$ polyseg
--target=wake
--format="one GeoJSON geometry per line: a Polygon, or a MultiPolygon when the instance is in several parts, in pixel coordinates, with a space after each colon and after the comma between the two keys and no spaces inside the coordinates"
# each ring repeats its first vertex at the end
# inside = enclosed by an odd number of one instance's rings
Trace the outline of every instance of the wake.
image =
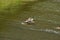
{"type": "Polygon", "coordinates": [[[23,27],[23,29],[34,31],[44,32],[51,33],[52,33],[60,35],[60,31],[58,31],[51,29],[41,29],[31,28],[27,28],[23,27]]]}

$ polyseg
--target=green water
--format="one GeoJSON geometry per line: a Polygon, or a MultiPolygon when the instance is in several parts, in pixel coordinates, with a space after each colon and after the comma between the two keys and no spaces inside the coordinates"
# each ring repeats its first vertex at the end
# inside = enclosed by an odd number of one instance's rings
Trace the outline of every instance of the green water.
{"type": "Polygon", "coordinates": [[[60,4],[59,0],[58,1],[54,0],[53,1],[51,0],[41,0],[37,1],[25,1],[21,3],[17,3],[16,5],[14,4],[12,5],[10,4],[2,8],[0,8],[0,40],[60,40],[60,30],[55,29],[55,27],[60,26],[60,4]],[[21,22],[22,22],[27,18],[29,17],[33,17],[35,20],[35,24],[31,25],[22,25],[21,22]],[[49,30],[53,30],[51,31],[49,33],[49,30]],[[48,29],[48,31],[45,30],[48,29]]]}

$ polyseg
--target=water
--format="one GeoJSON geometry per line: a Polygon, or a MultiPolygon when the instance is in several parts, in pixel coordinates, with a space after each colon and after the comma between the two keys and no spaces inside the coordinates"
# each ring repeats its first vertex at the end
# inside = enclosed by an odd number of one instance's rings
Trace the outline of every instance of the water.
{"type": "Polygon", "coordinates": [[[0,40],[60,40],[60,30],[56,29],[55,28],[55,27],[60,26],[60,4],[59,6],[60,3],[58,1],[54,1],[50,0],[51,1],[47,0],[46,1],[44,0],[39,0],[41,1],[30,2],[32,1],[28,2],[24,2],[27,4],[23,4],[13,5],[15,6],[11,5],[7,6],[7,8],[0,10],[0,40]],[[21,22],[22,22],[27,18],[29,17],[33,17],[35,20],[35,24],[31,25],[22,25],[21,22]]]}

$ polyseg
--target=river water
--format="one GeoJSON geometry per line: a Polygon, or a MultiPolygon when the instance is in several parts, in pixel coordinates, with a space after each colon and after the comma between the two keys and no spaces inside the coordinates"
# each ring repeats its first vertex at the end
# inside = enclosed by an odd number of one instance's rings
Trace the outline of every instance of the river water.
{"type": "Polygon", "coordinates": [[[60,26],[60,4],[59,0],[57,1],[58,0],[53,1],[49,0],[51,1],[47,0],[46,1],[44,0],[39,0],[41,1],[37,1],[31,2],[32,1],[28,2],[24,2],[24,4],[20,4],[16,5],[12,6],[14,5],[9,5],[8,7],[1,10],[0,11],[0,40],[60,40],[60,29],[55,29],[55,27],[60,26]],[[33,17],[35,20],[35,24],[31,25],[22,25],[21,23],[27,18],[29,17],[33,17]]]}

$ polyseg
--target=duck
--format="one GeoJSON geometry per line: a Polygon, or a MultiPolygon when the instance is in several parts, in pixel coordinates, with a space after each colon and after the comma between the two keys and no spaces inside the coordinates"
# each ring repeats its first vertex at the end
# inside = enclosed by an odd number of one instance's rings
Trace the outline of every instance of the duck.
{"type": "Polygon", "coordinates": [[[35,23],[35,22],[34,18],[28,17],[30,18],[26,19],[23,23],[22,21],[22,24],[26,24],[31,25],[35,23]]]}

